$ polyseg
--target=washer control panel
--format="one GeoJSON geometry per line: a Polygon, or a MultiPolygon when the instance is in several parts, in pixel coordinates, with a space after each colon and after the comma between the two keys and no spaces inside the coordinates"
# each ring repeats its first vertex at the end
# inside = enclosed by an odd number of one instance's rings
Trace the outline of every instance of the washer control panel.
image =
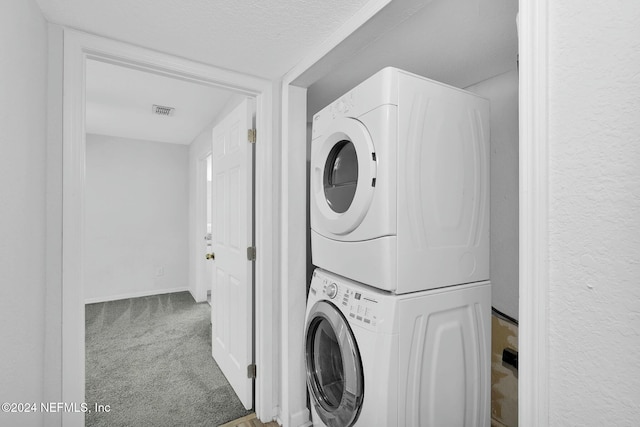
{"type": "Polygon", "coordinates": [[[371,329],[376,326],[381,320],[381,313],[379,313],[378,301],[375,294],[367,292],[361,288],[355,289],[346,285],[336,283],[336,281],[321,274],[314,272],[312,285],[310,290],[314,295],[318,291],[336,304],[350,321],[360,324],[371,329]]]}
{"type": "Polygon", "coordinates": [[[360,322],[366,325],[376,326],[379,320],[377,310],[377,305],[378,301],[369,294],[353,290],[347,289],[343,295],[341,303],[346,310],[350,319],[360,322]]]}

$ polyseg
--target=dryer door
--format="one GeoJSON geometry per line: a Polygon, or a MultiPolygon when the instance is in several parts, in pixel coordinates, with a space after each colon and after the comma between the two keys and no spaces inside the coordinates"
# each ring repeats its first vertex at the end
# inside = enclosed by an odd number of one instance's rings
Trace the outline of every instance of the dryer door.
{"type": "Polygon", "coordinates": [[[324,234],[325,231],[338,235],[343,235],[352,231],[361,223],[369,208],[375,187],[376,171],[375,149],[369,132],[361,122],[352,118],[340,118],[335,120],[324,135],[326,135],[313,142],[311,173],[311,197],[315,210],[314,214],[320,228],[318,232],[324,234]]]}
{"type": "Polygon", "coordinates": [[[326,301],[318,301],[313,307],[308,317],[306,328],[306,360],[307,382],[312,401],[318,415],[328,427],[348,427],[354,424],[359,415],[363,398],[364,382],[361,359],[353,334],[346,320],[336,307],[326,301]]]}

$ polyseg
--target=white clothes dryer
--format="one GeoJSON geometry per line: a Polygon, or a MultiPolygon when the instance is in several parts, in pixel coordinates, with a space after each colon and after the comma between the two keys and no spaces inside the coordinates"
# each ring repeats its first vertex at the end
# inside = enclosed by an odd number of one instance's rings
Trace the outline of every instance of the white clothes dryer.
{"type": "Polygon", "coordinates": [[[399,294],[489,279],[489,101],[471,93],[393,68],[385,68],[316,114],[312,126],[310,193],[312,260],[315,265],[362,283],[399,294]]]}
{"type": "Polygon", "coordinates": [[[490,423],[490,319],[491,287],[489,281],[419,292],[408,295],[396,295],[363,285],[317,268],[313,275],[306,312],[305,353],[307,383],[312,405],[312,422],[315,427],[443,427],[488,427],[490,423]]]}

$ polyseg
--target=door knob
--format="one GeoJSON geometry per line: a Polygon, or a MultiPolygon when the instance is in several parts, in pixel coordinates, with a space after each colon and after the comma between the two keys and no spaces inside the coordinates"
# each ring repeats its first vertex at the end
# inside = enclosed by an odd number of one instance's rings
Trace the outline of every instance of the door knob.
{"type": "Polygon", "coordinates": [[[208,260],[215,260],[215,254],[213,253],[209,253],[207,254],[206,254],[205,258],[208,260]]]}

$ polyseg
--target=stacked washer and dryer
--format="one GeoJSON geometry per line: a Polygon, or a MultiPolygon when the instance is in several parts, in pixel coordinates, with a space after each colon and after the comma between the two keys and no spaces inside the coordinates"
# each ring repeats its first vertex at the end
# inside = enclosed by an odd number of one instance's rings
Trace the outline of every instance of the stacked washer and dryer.
{"type": "Polygon", "coordinates": [[[490,327],[491,289],[489,278],[489,102],[473,94],[394,68],[385,68],[316,114],[313,118],[310,191],[312,261],[315,266],[306,310],[305,355],[313,425],[335,427],[366,426],[488,426],[490,417],[490,327]]]}

